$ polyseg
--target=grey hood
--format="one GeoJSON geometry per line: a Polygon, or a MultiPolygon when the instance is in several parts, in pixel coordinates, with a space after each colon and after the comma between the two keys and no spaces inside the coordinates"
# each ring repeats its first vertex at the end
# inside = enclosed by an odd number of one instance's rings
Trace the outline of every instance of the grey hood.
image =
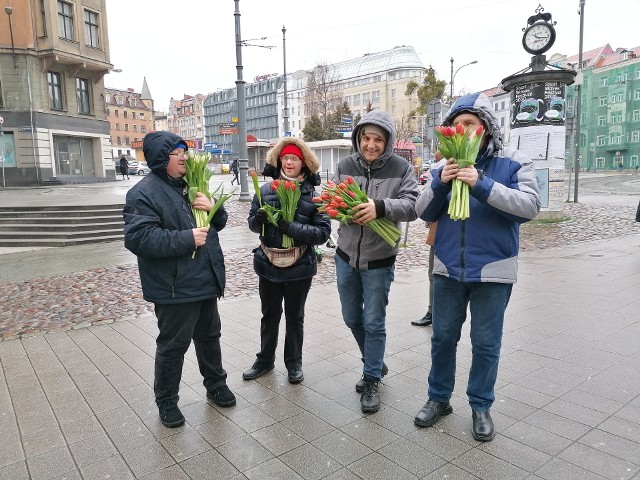
{"type": "Polygon", "coordinates": [[[394,120],[389,113],[381,110],[373,110],[365,115],[360,121],[354,129],[351,139],[354,151],[358,153],[360,158],[362,157],[362,153],[360,149],[360,139],[362,128],[367,124],[374,124],[385,130],[388,134],[384,152],[376,161],[377,162],[388,159],[393,153],[393,148],[396,142],[396,137],[394,120]]]}

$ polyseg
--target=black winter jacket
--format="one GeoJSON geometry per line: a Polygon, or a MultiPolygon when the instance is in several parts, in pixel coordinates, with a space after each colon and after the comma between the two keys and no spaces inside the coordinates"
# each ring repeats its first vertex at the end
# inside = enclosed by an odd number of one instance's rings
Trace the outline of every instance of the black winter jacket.
{"type": "Polygon", "coordinates": [[[225,269],[223,253],[219,241],[218,232],[225,227],[228,215],[223,206],[217,211],[212,220],[205,245],[196,249],[192,231],[196,226],[189,202],[184,194],[185,181],[172,179],[166,173],[168,153],[179,137],[168,132],[159,132],[160,136],[167,133],[166,145],[161,146],[158,152],[145,152],[145,156],[152,171],[132,188],[127,193],[123,215],[125,223],[125,247],[137,256],[144,300],[158,304],[175,304],[193,302],[222,296],[225,288],[225,269]]]}
{"type": "MultiPolygon", "coordinates": [[[[307,178],[300,185],[301,195],[293,221],[289,225],[286,234],[293,239],[295,246],[307,245],[306,251],[296,263],[290,267],[284,268],[279,268],[272,265],[260,247],[254,249],[254,269],[257,275],[275,283],[281,283],[300,280],[314,276],[317,271],[317,261],[314,246],[325,243],[329,238],[331,231],[331,223],[327,216],[319,212],[316,205],[312,201],[315,192],[313,183],[307,178]]],[[[250,230],[260,235],[260,240],[269,248],[281,248],[282,242],[282,234],[278,227],[268,222],[264,224],[264,236],[262,236],[262,227],[256,225],[255,216],[260,206],[257,196],[254,195],[248,218],[248,222],[250,230]]],[[[271,181],[261,186],[260,190],[263,204],[269,204],[280,209],[280,204],[276,194],[271,188],[271,181]]]]}

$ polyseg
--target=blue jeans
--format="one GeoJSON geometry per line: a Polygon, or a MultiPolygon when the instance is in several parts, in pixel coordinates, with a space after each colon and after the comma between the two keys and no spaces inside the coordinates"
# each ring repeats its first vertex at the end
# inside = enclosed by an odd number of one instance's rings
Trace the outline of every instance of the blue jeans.
{"type": "Polygon", "coordinates": [[[437,402],[448,402],[454,389],[457,345],[461,336],[461,330],[467,316],[467,306],[470,306],[471,326],[472,360],[467,389],[467,395],[472,409],[481,412],[488,412],[495,398],[494,391],[498,368],[505,311],[509,301],[513,285],[501,283],[460,282],[441,275],[434,275],[433,333],[431,340],[431,353],[432,363],[428,381],[429,385],[428,394],[429,398],[437,402]]]}
{"type": "Polygon", "coordinates": [[[386,309],[390,287],[394,277],[394,266],[385,267],[371,270],[360,270],[352,267],[336,254],[335,259],[338,290],[341,303],[343,319],[352,332],[360,350],[364,363],[363,372],[365,376],[380,380],[382,376],[382,371],[386,339],[386,309]]]}

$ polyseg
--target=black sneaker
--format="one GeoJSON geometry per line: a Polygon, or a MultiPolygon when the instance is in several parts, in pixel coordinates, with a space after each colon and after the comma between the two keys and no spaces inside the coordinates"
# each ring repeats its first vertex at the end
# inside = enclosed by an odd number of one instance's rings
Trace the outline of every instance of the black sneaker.
{"type": "Polygon", "coordinates": [[[380,407],[379,380],[365,380],[364,390],[361,395],[361,409],[363,413],[373,413],[378,411],[380,407]]]}
{"type": "Polygon", "coordinates": [[[163,425],[168,428],[175,428],[180,426],[185,423],[185,419],[183,415],[177,405],[169,403],[159,405],[159,413],[160,419],[163,425]]]}
{"type": "Polygon", "coordinates": [[[223,407],[227,407],[232,406],[236,404],[236,399],[234,395],[230,390],[227,385],[223,385],[216,388],[212,391],[207,391],[207,398],[212,399],[217,406],[223,407]]]}
{"type": "MultiPolygon", "coordinates": [[[[365,383],[364,376],[356,383],[355,389],[357,393],[361,393],[363,392],[365,387],[365,383]]],[[[383,362],[382,375],[382,377],[385,377],[388,373],[388,369],[387,365],[383,362]]]]}

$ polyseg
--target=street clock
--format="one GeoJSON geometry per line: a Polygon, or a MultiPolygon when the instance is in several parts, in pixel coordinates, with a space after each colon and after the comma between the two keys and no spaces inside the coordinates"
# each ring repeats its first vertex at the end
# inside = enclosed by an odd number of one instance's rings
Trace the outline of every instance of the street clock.
{"type": "Polygon", "coordinates": [[[529,53],[535,55],[540,55],[549,50],[555,42],[556,34],[554,26],[556,22],[551,21],[552,17],[550,13],[543,13],[544,10],[540,4],[536,10],[536,15],[529,17],[528,22],[528,26],[522,29],[524,33],[522,40],[523,48],[529,53]]]}

